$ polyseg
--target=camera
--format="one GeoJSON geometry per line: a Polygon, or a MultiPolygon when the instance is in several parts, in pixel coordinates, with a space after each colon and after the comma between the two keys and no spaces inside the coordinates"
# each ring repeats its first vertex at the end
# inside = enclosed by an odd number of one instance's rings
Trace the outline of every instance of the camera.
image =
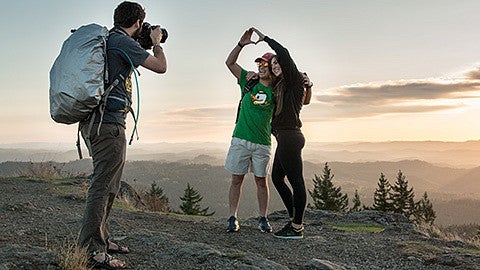
{"type": "MultiPolygon", "coordinates": [[[[137,39],[137,40],[141,46],[143,48],[147,50],[151,49],[153,45],[150,35],[152,30],[159,26],[151,26],[148,22],[144,22],[142,25],[139,35],[137,39]]],[[[168,37],[168,33],[166,29],[162,28],[160,28],[162,35],[161,43],[165,43],[165,42],[168,37]]]]}

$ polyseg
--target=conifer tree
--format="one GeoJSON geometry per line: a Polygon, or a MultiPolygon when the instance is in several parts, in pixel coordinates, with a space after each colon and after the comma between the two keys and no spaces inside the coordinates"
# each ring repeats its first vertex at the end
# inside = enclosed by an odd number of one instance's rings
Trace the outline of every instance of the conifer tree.
{"type": "Polygon", "coordinates": [[[197,191],[187,183],[187,188],[185,189],[184,196],[179,198],[184,202],[180,205],[180,208],[183,212],[184,214],[189,215],[193,215],[210,216],[214,214],[216,212],[208,213],[207,214],[209,207],[202,209],[201,208],[199,203],[203,200],[203,198],[198,191],[197,191]]]}
{"type": "Polygon", "coordinates": [[[146,203],[148,210],[166,212],[170,212],[172,211],[170,206],[169,201],[162,188],[157,185],[155,181],[151,184],[151,187],[149,191],[145,193],[145,197],[146,203]]]}
{"type": "Polygon", "coordinates": [[[325,210],[340,211],[345,211],[348,207],[348,198],[347,194],[343,195],[341,192],[341,187],[335,187],[332,182],[333,176],[335,175],[331,174],[331,170],[328,166],[328,163],[326,163],[323,171],[323,175],[319,178],[316,174],[313,180],[314,184],[314,188],[311,192],[309,189],[309,193],[313,200],[313,205],[309,204],[308,207],[311,209],[325,210]]]}
{"type": "Polygon", "coordinates": [[[381,173],[378,183],[377,182],[378,188],[375,190],[374,195],[374,202],[371,208],[372,210],[376,210],[385,212],[389,212],[393,211],[393,208],[391,196],[390,191],[391,193],[391,186],[387,179],[383,173],[381,173]]]}
{"type": "Polygon", "coordinates": [[[400,169],[395,183],[392,187],[392,193],[391,193],[393,205],[393,212],[402,214],[406,216],[409,220],[415,212],[415,208],[413,187],[411,188],[408,187],[408,181],[401,171],[400,169]]]}
{"type": "Polygon", "coordinates": [[[424,192],[424,194],[422,198],[419,202],[416,203],[416,209],[415,214],[416,222],[420,224],[424,223],[425,224],[433,225],[434,221],[436,217],[436,213],[433,209],[433,205],[429,200],[427,192],[424,192]]]}
{"type": "Polygon", "coordinates": [[[353,206],[350,210],[350,212],[356,212],[361,211],[361,204],[360,197],[358,193],[358,190],[355,190],[354,197],[352,201],[354,205],[353,206]]]}

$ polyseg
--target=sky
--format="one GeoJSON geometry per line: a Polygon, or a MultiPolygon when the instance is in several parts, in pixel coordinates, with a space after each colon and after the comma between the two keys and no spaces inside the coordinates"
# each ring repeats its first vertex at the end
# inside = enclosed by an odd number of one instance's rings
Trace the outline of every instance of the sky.
{"type": "MultiPolygon", "coordinates": [[[[417,141],[430,140],[455,141],[478,140],[480,128],[476,120],[480,114],[480,35],[478,17],[480,1],[443,0],[403,1],[338,0],[324,1],[278,1],[145,0],[140,2],[145,7],[147,15],[145,21],[160,25],[168,30],[169,36],[163,47],[168,61],[168,73],[160,75],[141,68],[139,80],[140,102],[139,125],[140,145],[159,142],[230,142],[240,91],[235,79],[225,65],[225,60],[245,30],[253,26],[288,48],[299,69],[308,73],[314,85],[312,103],[302,109],[303,131],[307,140],[313,142],[369,141],[417,141]]],[[[3,40],[0,44],[2,63],[0,78],[3,83],[0,105],[4,113],[0,115],[0,143],[49,142],[75,142],[77,125],[56,124],[49,116],[49,71],[71,29],[93,22],[111,27],[113,23],[113,10],[122,1],[17,0],[3,3],[0,13],[3,40]]],[[[247,46],[241,52],[238,62],[246,70],[257,70],[254,59],[271,49],[264,42],[247,46]]],[[[127,135],[133,130],[130,117],[127,124],[127,135]]]]}

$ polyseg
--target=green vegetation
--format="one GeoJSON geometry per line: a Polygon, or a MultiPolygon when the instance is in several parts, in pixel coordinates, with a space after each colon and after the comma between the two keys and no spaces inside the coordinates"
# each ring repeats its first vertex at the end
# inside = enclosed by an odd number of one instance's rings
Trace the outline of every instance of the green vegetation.
{"type": "Polygon", "coordinates": [[[377,233],[381,232],[386,229],[386,226],[368,224],[356,223],[338,223],[334,224],[326,224],[328,225],[335,229],[350,232],[364,232],[377,233]]]}
{"type": "MultiPolygon", "coordinates": [[[[414,201],[414,194],[413,187],[409,187],[408,182],[405,175],[399,170],[395,184],[391,186],[383,173],[381,173],[378,183],[378,187],[374,193],[374,202],[371,208],[365,206],[361,207],[360,197],[357,190],[356,190],[352,201],[354,205],[350,208],[350,212],[360,211],[362,209],[369,209],[391,213],[398,213],[403,215],[412,221],[418,224],[433,224],[436,217],[436,214],[426,192],[424,194],[421,200],[417,202],[414,201]]],[[[314,186],[313,190],[308,190],[313,201],[313,205],[308,203],[308,208],[312,209],[336,211],[339,212],[345,212],[348,207],[348,198],[347,194],[342,194],[340,187],[335,187],[332,181],[334,175],[326,162],[321,178],[316,175],[313,180],[314,186]]]]}
{"type": "Polygon", "coordinates": [[[60,268],[66,270],[73,270],[88,269],[88,258],[86,250],[80,249],[74,244],[66,244],[54,251],[57,253],[58,261],[60,268]]]}
{"type": "Polygon", "coordinates": [[[157,185],[155,181],[151,184],[151,187],[149,191],[145,193],[143,197],[148,210],[153,211],[167,212],[166,213],[173,211],[172,210],[170,206],[169,201],[162,188],[157,185]]]}
{"type": "Polygon", "coordinates": [[[187,188],[185,189],[184,196],[179,198],[184,202],[180,205],[180,209],[184,212],[183,213],[187,215],[191,215],[210,216],[214,214],[215,212],[208,213],[208,211],[209,207],[202,209],[201,210],[200,203],[203,199],[199,192],[192,187],[191,187],[189,183],[187,183],[187,188]]]}
{"type": "Polygon", "coordinates": [[[432,225],[436,217],[436,213],[433,209],[433,205],[429,200],[427,192],[424,192],[424,194],[421,200],[415,204],[415,208],[416,208],[414,213],[415,219],[417,223],[423,223],[427,224],[432,225]]]}
{"type": "Polygon", "coordinates": [[[138,209],[131,205],[128,201],[124,200],[120,200],[116,199],[118,200],[114,200],[112,207],[118,209],[122,209],[132,211],[138,211],[138,209]]]}
{"type": "Polygon", "coordinates": [[[372,207],[371,208],[372,210],[376,210],[380,211],[387,212],[393,211],[393,205],[391,195],[391,186],[387,179],[383,173],[381,173],[377,186],[378,186],[374,193],[374,202],[372,207]]]}
{"type": "Polygon", "coordinates": [[[409,188],[408,184],[408,180],[406,178],[403,174],[401,170],[399,170],[395,184],[392,187],[392,191],[391,196],[393,204],[393,212],[402,214],[410,219],[415,212],[415,207],[413,187],[409,188]]]}
{"type": "Polygon", "coordinates": [[[354,205],[352,206],[354,207],[350,208],[350,212],[356,212],[361,211],[361,204],[360,197],[358,193],[358,190],[355,190],[354,197],[352,201],[354,205]]]}
{"type": "Polygon", "coordinates": [[[398,244],[399,247],[402,252],[403,253],[408,256],[414,256],[422,258],[424,260],[429,260],[433,258],[438,254],[441,254],[445,251],[440,248],[434,246],[430,244],[418,242],[410,241],[406,241],[408,242],[403,242],[398,244]]]}
{"type": "Polygon", "coordinates": [[[328,163],[326,163],[323,171],[323,175],[319,178],[316,174],[314,180],[313,178],[314,186],[312,191],[309,190],[310,195],[313,200],[313,205],[309,204],[308,208],[312,209],[323,210],[327,210],[345,212],[348,207],[348,198],[347,194],[341,194],[341,187],[335,187],[332,181],[334,176],[331,172],[331,170],[328,166],[328,163]]]}
{"type": "Polygon", "coordinates": [[[454,248],[454,250],[459,252],[462,253],[466,253],[474,255],[479,255],[480,257],[480,248],[474,248],[470,249],[462,248],[454,248]]]}
{"type": "Polygon", "coordinates": [[[241,252],[232,252],[227,254],[226,253],[226,257],[230,258],[231,259],[240,259],[246,256],[246,254],[241,252]]]}

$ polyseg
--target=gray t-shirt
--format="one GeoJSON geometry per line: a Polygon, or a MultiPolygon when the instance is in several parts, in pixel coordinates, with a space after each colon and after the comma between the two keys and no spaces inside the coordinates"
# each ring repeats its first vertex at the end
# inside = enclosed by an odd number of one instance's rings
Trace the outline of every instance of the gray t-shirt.
{"type": "MultiPolygon", "coordinates": [[[[125,127],[125,119],[128,112],[122,112],[127,106],[131,105],[132,95],[132,80],[131,76],[133,71],[129,60],[120,50],[124,51],[130,58],[134,66],[137,67],[145,61],[150,54],[139,45],[140,44],[120,29],[113,29],[110,33],[107,43],[107,63],[109,84],[105,85],[105,89],[118,78],[119,82],[115,88],[111,91],[107,101],[106,111],[103,118],[103,123],[116,123],[125,127]]],[[[96,122],[100,122],[100,117],[97,112],[96,122]]]]}

